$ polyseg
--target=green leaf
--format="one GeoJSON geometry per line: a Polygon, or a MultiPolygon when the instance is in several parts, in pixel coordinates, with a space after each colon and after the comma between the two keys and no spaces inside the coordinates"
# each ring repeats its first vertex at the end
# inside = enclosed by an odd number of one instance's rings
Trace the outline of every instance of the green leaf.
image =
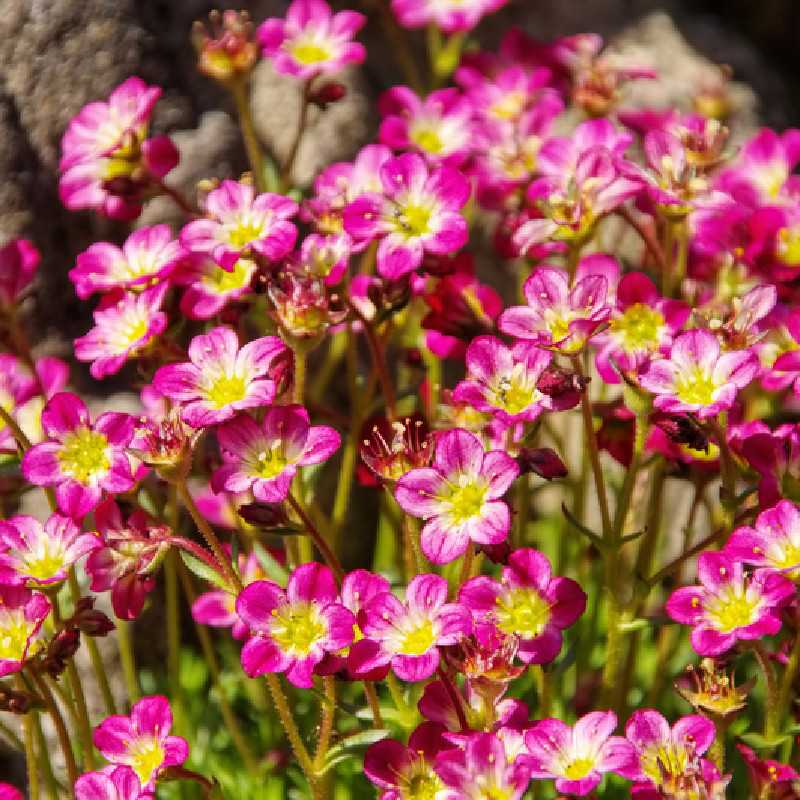
{"type": "Polygon", "coordinates": [[[195,575],[217,587],[226,591],[230,591],[227,581],[215,570],[207,564],[184,551],[180,551],[181,557],[189,570],[195,575]]]}
{"type": "Polygon", "coordinates": [[[268,578],[281,585],[285,585],[288,579],[288,574],[285,568],[278,562],[274,558],[259,541],[253,541],[253,550],[260,565],[268,578]]]}
{"type": "Polygon", "coordinates": [[[619,629],[624,633],[631,633],[643,630],[649,627],[650,623],[648,620],[639,618],[620,624],[619,629]]]}
{"type": "Polygon", "coordinates": [[[325,764],[319,774],[324,774],[338,764],[351,757],[360,756],[365,749],[370,745],[385,738],[389,735],[389,731],[385,729],[369,729],[357,732],[343,739],[327,751],[325,764]]]}
{"type": "Polygon", "coordinates": [[[743,734],[739,737],[742,741],[758,750],[769,749],[773,749],[778,747],[790,740],[791,736],[788,734],[782,734],[768,740],[766,737],[758,733],[752,732],[743,734]]]}

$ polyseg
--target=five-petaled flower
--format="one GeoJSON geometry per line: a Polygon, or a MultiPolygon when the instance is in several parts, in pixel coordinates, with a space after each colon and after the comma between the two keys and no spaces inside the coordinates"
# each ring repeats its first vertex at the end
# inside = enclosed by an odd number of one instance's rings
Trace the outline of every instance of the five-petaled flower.
{"type": "Polygon", "coordinates": [[[763,511],[757,517],[754,527],[744,526],[734,530],[723,551],[732,559],[759,567],[766,567],[785,572],[789,577],[797,578],[800,573],[800,509],[792,502],[784,499],[773,507],[763,511]]]}
{"type": "Polygon", "coordinates": [[[20,672],[28,658],[36,654],[43,645],[44,641],[40,633],[44,622],[49,615],[52,607],[50,602],[45,595],[22,586],[0,584],[0,677],[20,672]]]}
{"type": "Polygon", "coordinates": [[[154,800],[154,794],[150,791],[143,789],[140,781],[133,769],[124,765],[82,774],[74,784],[74,792],[76,800],[154,800]]]}

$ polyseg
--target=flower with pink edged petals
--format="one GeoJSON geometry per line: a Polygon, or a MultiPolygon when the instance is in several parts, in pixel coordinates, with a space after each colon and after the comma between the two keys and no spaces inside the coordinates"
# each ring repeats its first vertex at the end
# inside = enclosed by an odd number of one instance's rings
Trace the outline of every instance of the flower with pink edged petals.
{"type": "Polygon", "coordinates": [[[95,746],[111,764],[129,766],[144,788],[153,788],[161,770],[168,767],[182,765],[190,753],[188,744],[183,738],[170,735],[173,719],[168,699],[157,695],[143,698],[132,706],[130,716],[116,715],[108,717],[95,729],[93,738],[95,746]]]}
{"type": "Polygon", "coordinates": [[[6,585],[0,584],[0,677],[16,673],[22,669],[26,661],[40,649],[43,643],[40,634],[41,627],[51,610],[51,604],[45,595],[21,586],[6,585]]]}
{"type": "Polygon", "coordinates": [[[58,583],[66,579],[68,569],[80,559],[100,545],[100,540],[92,534],[82,534],[79,527],[71,519],[53,513],[44,524],[33,517],[25,515],[14,516],[7,520],[0,520],[0,583],[30,583],[36,586],[58,583]]]}
{"type": "Polygon", "coordinates": [[[471,105],[458,89],[450,88],[434,91],[423,100],[408,87],[396,86],[384,93],[379,101],[379,110],[383,119],[379,133],[381,142],[396,150],[416,150],[432,164],[446,163],[451,166],[458,166],[469,155],[473,142],[472,119],[473,114],[471,105]]]}
{"type": "Polygon", "coordinates": [[[597,349],[596,363],[598,371],[603,380],[608,383],[620,383],[619,371],[626,373],[635,372],[655,356],[669,348],[674,335],[682,327],[689,315],[690,309],[685,303],[661,297],[651,279],[643,273],[633,272],[623,276],[616,290],[616,306],[608,321],[608,328],[595,338],[597,349]]]}
{"type": "Polygon", "coordinates": [[[298,212],[298,205],[288,197],[267,192],[256,195],[253,186],[232,180],[223,180],[219,187],[209,192],[204,201],[205,218],[192,221],[183,228],[180,237],[181,245],[190,252],[210,255],[224,269],[231,271],[240,257],[260,256],[271,261],[278,261],[291,251],[297,236],[297,229],[290,219],[298,212]]]}
{"type": "Polygon", "coordinates": [[[721,352],[719,341],[711,332],[701,329],[694,329],[677,336],[671,348],[669,357],[652,361],[640,376],[640,383],[643,388],[655,395],[654,408],[670,413],[681,412],[692,412],[703,418],[712,417],[731,408],[738,392],[750,383],[758,375],[759,365],[756,357],[751,350],[721,352]]]}
{"type": "Polygon", "coordinates": [[[407,586],[404,603],[388,592],[377,595],[362,610],[359,616],[359,625],[365,637],[351,647],[349,664],[351,671],[359,676],[389,665],[400,679],[411,682],[427,679],[436,671],[440,659],[439,646],[456,644],[472,631],[472,620],[469,611],[459,603],[447,603],[448,585],[443,578],[431,573],[414,576],[407,586]]]}
{"type": "Polygon", "coordinates": [[[462,747],[442,752],[436,757],[435,770],[449,790],[443,795],[449,800],[479,800],[483,798],[501,798],[505,800],[520,800],[528,787],[531,777],[531,766],[525,754],[514,757],[507,751],[503,739],[491,733],[473,733],[467,737],[462,747]]]}
{"type": "Polygon", "coordinates": [[[71,393],[59,393],[49,400],[42,413],[42,425],[48,440],[33,447],[25,453],[22,463],[22,471],[27,480],[36,485],[55,486],[58,506],[63,513],[75,518],[81,518],[95,508],[101,499],[103,490],[113,494],[126,491],[135,485],[130,463],[125,450],[132,440],[135,423],[134,418],[127,414],[112,412],[102,413],[93,424],[87,408],[80,398],[71,393]]]}
{"type": "Polygon", "coordinates": [[[383,192],[363,194],[347,206],[344,212],[344,229],[357,241],[379,239],[377,254],[378,273],[384,278],[394,279],[413,271],[421,265],[424,254],[445,255],[455,252],[467,243],[468,233],[466,219],[459,213],[469,198],[470,186],[466,178],[452,168],[441,166],[430,171],[422,157],[414,153],[407,153],[384,162],[379,169],[383,192]]]}
{"type": "Polygon", "coordinates": [[[154,795],[151,791],[143,790],[141,783],[134,770],[127,766],[111,766],[99,771],[86,773],[80,776],[73,787],[76,800],[154,800],[154,795]]]}
{"type": "Polygon", "coordinates": [[[465,32],[474,28],[484,16],[501,8],[509,0],[392,0],[391,8],[401,25],[407,28],[419,28],[433,25],[445,33],[465,32]]]}
{"type": "Polygon", "coordinates": [[[209,256],[200,254],[193,254],[184,260],[172,275],[171,280],[174,284],[187,287],[181,299],[180,306],[181,313],[191,319],[211,319],[229,303],[251,292],[251,283],[257,268],[256,264],[252,259],[239,258],[229,270],[221,267],[209,256]]]}
{"type": "Polygon", "coordinates": [[[365,15],[348,10],[333,14],[329,5],[322,0],[292,0],[284,18],[269,18],[258,28],[257,37],[264,56],[270,58],[276,71],[307,81],[319,75],[337,72],[347,64],[363,62],[366,55],[364,46],[353,41],[354,36],[363,26],[366,21],[365,15]]]}
{"type": "Polygon", "coordinates": [[[24,290],[30,285],[36,274],[41,258],[39,251],[28,239],[12,239],[0,249],[0,308],[8,308],[15,304],[24,290]]]}
{"type": "Polygon", "coordinates": [[[453,392],[453,399],[460,403],[468,403],[480,411],[493,414],[500,421],[510,424],[521,421],[533,421],[545,410],[552,407],[551,398],[539,391],[537,384],[542,374],[551,362],[551,354],[528,342],[519,342],[512,347],[507,346],[494,336],[481,336],[472,341],[466,350],[467,379],[459,383],[453,392]]]}
{"type": "Polygon", "coordinates": [[[525,283],[523,290],[528,305],[509,307],[499,318],[499,328],[503,333],[569,354],[573,354],[581,350],[596,331],[610,316],[609,294],[613,288],[603,274],[579,271],[571,289],[567,272],[553,267],[542,267],[535,270],[525,283]]]}
{"type": "Polygon", "coordinates": [[[762,512],[758,516],[754,527],[745,526],[734,530],[723,550],[732,560],[739,561],[759,567],[770,568],[784,572],[790,577],[795,578],[800,576],[800,509],[789,500],[781,500],[777,505],[762,512]]]}
{"type": "Polygon", "coordinates": [[[138,290],[149,284],[164,280],[174,268],[184,253],[177,241],[173,239],[169,226],[163,224],[140,228],[131,234],[121,248],[109,242],[97,242],[78,255],[76,267],[70,271],[69,276],[75,286],[78,297],[84,299],[96,292],[105,292],[115,288],[138,290]]]}
{"type": "Polygon", "coordinates": [[[790,765],[771,759],[762,759],[749,747],[741,743],[736,743],[737,750],[746,764],[754,797],[762,797],[789,800],[797,796],[792,784],[800,779],[800,774],[790,765]]]}
{"type": "Polygon", "coordinates": [[[556,789],[560,792],[581,796],[589,794],[600,782],[605,772],[617,772],[630,761],[632,746],[626,739],[612,735],[617,723],[616,715],[612,712],[595,711],[584,715],[571,727],[553,717],[536,722],[525,734],[525,742],[528,748],[532,779],[555,779],[556,789]]]}
{"type": "Polygon", "coordinates": [[[237,334],[232,329],[222,326],[192,338],[188,351],[190,363],[172,364],[159,368],[152,381],[155,390],[181,405],[183,419],[195,428],[218,424],[231,418],[240,410],[265,406],[273,401],[275,394],[275,383],[267,375],[274,360],[287,349],[279,337],[267,336],[249,342],[240,348],[237,334]]]}
{"type": "Polygon", "coordinates": [[[442,738],[443,726],[433,722],[423,722],[410,734],[407,747],[397,740],[386,738],[369,746],[364,757],[364,774],[381,791],[380,800],[425,800],[438,797],[445,787],[442,781],[433,768],[434,759],[438,752],[452,747],[442,738]]]}
{"type": "Polygon", "coordinates": [[[329,458],[339,447],[341,440],[339,434],[329,426],[311,426],[307,410],[299,405],[269,407],[260,424],[247,415],[240,415],[221,426],[216,432],[225,462],[213,476],[214,489],[236,492],[252,490],[256,500],[267,503],[278,503],[285,499],[298,467],[321,463],[329,458]]]}
{"type": "Polygon", "coordinates": [[[699,715],[684,716],[671,727],[667,721],[658,711],[651,709],[638,709],[630,717],[625,727],[626,737],[632,746],[630,762],[617,769],[618,773],[632,781],[643,782],[672,796],[675,791],[702,772],[701,758],[713,743],[716,733],[715,724],[709,719],[699,715]]]}
{"type": "Polygon", "coordinates": [[[90,373],[95,379],[99,380],[119,372],[127,360],[137,355],[148,346],[153,339],[163,333],[168,323],[168,316],[160,309],[168,287],[166,282],[152,287],[139,294],[114,292],[105,296],[99,307],[93,314],[95,325],[88,333],[74,341],[75,356],[79,361],[91,362],[90,373]]]}
{"type": "Polygon", "coordinates": [[[272,673],[285,672],[288,680],[295,686],[309,688],[313,686],[313,670],[326,654],[342,650],[352,643],[355,620],[352,613],[340,603],[333,574],[328,567],[315,563],[300,565],[290,576],[285,590],[271,581],[257,581],[249,585],[239,594],[236,604],[237,614],[252,634],[242,649],[241,660],[245,672],[251,677],[272,673]]]}
{"type": "Polygon", "coordinates": [[[476,621],[496,627],[502,634],[519,637],[518,657],[524,662],[539,664],[551,662],[558,655],[562,644],[562,629],[573,625],[585,610],[587,596],[576,582],[568,578],[552,576],[550,563],[542,553],[530,548],[522,548],[511,553],[499,582],[485,576],[474,577],[459,589],[459,601],[471,610],[476,621]]]}
{"type": "Polygon", "coordinates": [[[450,562],[464,554],[471,540],[477,544],[498,544],[506,539],[510,525],[510,514],[507,504],[500,500],[520,473],[515,460],[501,450],[486,451],[476,435],[457,427],[438,436],[432,467],[413,470],[405,474],[396,485],[395,496],[403,511],[426,521],[421,533],[421,549],[433,563],[441,564],[450,562]]]}
{"type": "Polygon", "coordinates": [[[758,569],[750,576],[746,575],[741,561],[735,560],[724,552],[706,552],[699,557],[697,568],[700,585],[678,588],[666,603],[666,612],[676,622],[693,626],[690,639],[695,651],[701,655],[714,656],[727,652],[740,640],[749,641],[776,634],[781,628],[780,610],[796,596],[796,588],[790,580],[772,569],[758,569]]]}

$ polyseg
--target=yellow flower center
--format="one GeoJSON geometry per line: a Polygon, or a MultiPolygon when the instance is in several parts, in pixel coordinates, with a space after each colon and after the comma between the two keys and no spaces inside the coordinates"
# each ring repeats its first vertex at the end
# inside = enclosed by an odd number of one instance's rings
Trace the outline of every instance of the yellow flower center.
{"type": "Polygon", "coordinates": [[[317,42],[311,41],[299,41],[291,46],[291,54],[298,63],[308,65],[324,62],[330,60],[332,54],[329,49],[324,47],[317,42]]]}
{"type": "Polygon", "coordinates": [[[286,467],[289,462],[281,450],[281,442],[276,440],[269,449],[259,452],[257,460],[257,472],[260,477],[266,479],[272,479],[281,473],[286,467]]]}
{"type": "Polygon", "coordinates": [[[436,634],[431,621],[427,619],[420,622],[405,633],[398,649],[401,654],[411,656],[420,656],[427,652],[436,642],[436,634]]]}
{"type": "Polygon", "coordinates": [[[657,310],[641,303],[636,303],[631,306],[619,317],[611,321],[610,329],[626,351],[631,352],[656,349],[659,343],[659,333],[665,322],[663,315],[657,310]]]}
{"type": "Polygon", "coordinates": [[[795,227],[791,228],[783,228],[778,232],[777,246],[778,254],[781,261],[785,264],[792,267],[800,266],[800,228],[795,227]]]}
{"type": "Polygon", "coordinates": [[[217,377],[206,392],[206,396],[208,400],[215,408],[220,409],[225,407],[231,404],[243,400],[246,394],[246,382],[244,377],[237,375],[232,375],[222,374],[217,377]]]}
{"type": "Polygon", "coordinates": [[[440,779],[425,763],[421,757],[412,774],[406,778],[404,785],[399,786],[401,800],[436,800],[437,795],[444,787],[440,779]]]}
{"type": "Polygon", "coordinates": [[[571,762],[563,769],[563,776],[570,780],[579,780],[584,778],[590,773],[594,766],[594,760],[587,758],[577,758],[571,762]]]}
{"type": "Polygon", "coordinates": [[[707,406],[712,404],[714,400],[713,394],[717,388],[712,375],[698,366],[693,369],[689,374],[680,375],[675,382],[675,393],[682,402],[691,405],[707,406]]]}
{"type": "Polygon", "coordinates": [[[749,597],[745,589],[734,586],[729,586],[724,589],[721,595],[710,602],[707,607],[707,614],[714,628],[722,633],[729,633],[739,628],[747,626],[755,622],[760,604],[760,599],[756,597],[749,597]]]}
{"type": "Polygon", "coordinates": [[[498,118],[508,120],[517,118],[522,113],[527,101],[527,96],[523,91],[507,92],[500,100],[491,107],[490,113],[498,118]]]}
{"type": "Polygon", "coordinates": [[[481,513],[487,492],[487,487],[474,483],[466,483],[455,488],[446,501],[450,504],[450,516],[455,524],[459,524],[477,516],[481,513]]]}
{"type": "Polygon", "coordinates": [[[243,218],[238,220],[227,228],[227,238],[230,245],[237,249],[243,249],[252,242],[258,240],[262,235],[264,226],[261,221],[255,221],[243,218]]]}
{"type": "Polygon", "coordinates": [[[108,452],[108,441],[105,435],[85,427],[81,427],[67,434],[64,438],[63,444],[57,456],[62,473],[72,478],[83,485],[87,485],[107,472],[111,464],[108,452]]]}
{"type": "Polygon", "coordinates": [[[535,589],[520,587],[500,595],[497,600],[497,606],[495,613],[498,628],[503,632],[510,635],[518,635],[525,639],[533,639],[540,635],[549,621],[550,617],[550,607],[548,603],[535,589]]]}
{"type": "MultiPolygon", "coordinates": [[[[544,320],[551,337],[553,343],[556,344],[566,339],[570,336],[570,324],[576,317],[572,312],[565,310],[546,309],[544,313],[544,320]]],[[[580,349],[581,343],[576,336],[576,341],[570,344],[567,349],[571,351],[580,349]]]]}
{"type": "Polygon", "coordinates": [[[210,273],[203,276],[201,283],[213,293],[224,294],[244,287],[250,282],[254,268],[253,262],[246,259],[239,259],[235,264],[233,270],[229,272],[217,266],[213,267],[210,273]]]}
{"type": "Polygon", "coordinates": [[[327,625],[320,615],[318,605],[300,602],[291,605],[287,604],[272,611],[272,620],[270,626],[270,632],[273,639],[282,650],[290,655],[302,657],[306,656],[317,642],[327,634],[327,625]]]}
{"type": "Polygon", "coordinates": [[[492,391],[492,403],[512,415],[520,413],[543,397],[534,384],[527,382],[523,364],[516,365],[511,375],[502,377],[492,391]]]}
{"type": "Polygon", "coordinates": [[[25,572],[33,579],[43,581],[50,579],[64,567],[64,553],[62,547],[51,547],[44,539],[37,553],[26,553],[23,560],[25,572]]]}
{"type": "Polygon", "coordinates": [[[409,204],[397,210],[395,221],[397,231],[409,239],[423,236],[430,232],[430,221],[432,214],[431,209],[420,205],[409,204]]]}
{"type": "Polygon", "coordinates": [[[28,624],[21,609],[5,609],[0,611],[0,660],[9,660],[20,661],[24,657],[30,631],[28,624]]]}
{"type": "Polygon", "coordinates": [[[159,741],[153,737],[142,737],[130,742],[131,767],[137,775],[142,786],[150,782],[154,774],[163,763],[165,756],[164,751],[159,741]]]}
{"type": "Polygon", "coordinates": [[[787,543],[776,552],[775,556],[772,560],[772,565],[777,569],[789,569],[800,565],[800,545],[792,543],[787,543]]]}
{"type": "Polygon", "coordinates": [[[652,748],[643,755],[642,762],[642,769],[646,776],[658,785],[662,782],[665,773],[670,776],[682,776],[685,770],[687,759],[685,749],[669,745],[670,746],[652,748]]]}
{"type": "Polygon", "coordinates": [[[438,133],[434,130],[430,128],[418,128],[410,132],[411,141],[417,145],[422,150],[429,153],[436,154],[440,153],[444,148],[444,143],[438,133]]]}

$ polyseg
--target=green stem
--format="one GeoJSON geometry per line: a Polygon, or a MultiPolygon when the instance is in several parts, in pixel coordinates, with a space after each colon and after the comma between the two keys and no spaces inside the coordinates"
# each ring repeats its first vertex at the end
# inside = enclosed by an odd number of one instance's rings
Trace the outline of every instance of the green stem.
{"type": "Polygon", "coordinates": [[[70,786],[74,786],[79,774],[71,744],[69,734],[58,706],[49,688],[44,680],[32,670],[30,675],[50,715],[64,757],[67,774],[70,786]]]}
{"type": "Polygon", "coordinates": [[[79,675],[73,658],[67,662],[66,672],[75,706],[75,717],[83,755],[83,766],[86,771],[92,771],[95,767],[92,734],[92,728],[85,696],[79,675]]]}
{"type": "Polygon", "coordinates": [[[267,190],[263,152],[255,128],[252,115],[249,92],[249,84],[246,79],[240,79],[233,82],[230,86],[238,116],[240,128],[248,157],[253,173],[253,178],[256,189],[261,193],[267,190]]]}
{"type": "Polygon", "coordinates": [[[131,625],[128,621],[116,619],[117,639],[120,659],[128,695],[129,703],[132,705],[140,699],[142,694],[137,671],[131,631],[131,625]]]}
{"type": "Polygon", "coordinates": [[[774,740],[778,731],[778,718],[780,710],[778,704],[778,688],[773,667],[770,662],[769,655],[760,642],[754,642],[752,648],[765,679],[766,685],[765,719],[764,724],[764,737],[768,742],[774,740]]]}
{"type": "Polygon", "coordinates": [[[344,577],[344,571],[338,558],[324,538],[309,516],[291,492],[287,496],[287,500],[305,527],[307,532],[317,549],[333,572],[340,585],[344,577]]]}
{"type": "Polygon", "coordinates": [[[299,150],[308,122],[308,115],[310,108],[311,86],[314,78],[310,78],[303,84],[301,96],[298,120],[294,138],[281,171],[281,178],[284,191],[288,190],[291,186],[291,179],[293,170],[299,150]]]}
{"type": "MultiPolygon", "coordinates": [[[[184,714],[183,695],[180,676],[181,616],[179,600],[179,591],[177,571],[178,554],[174,549],[170,549],[164,561],[166,633],[167,647],[167,671],[173,707],[175,711],[177,733],[183,732],[184,714]]],[[[175,497],[173,501],[176,508],[175,497]]]]}
{"type": "MultiPolygon", "coordinates": [[[[40,792],[38,765],[34,743],[35,730],[34,725],[34,717],[37,712],[31,710],[22,716],[22,723],[23,739],[28,781],[28,797],[32,800],[39,800],[40,792]]],[[[20,675],[16,679],[16,689],[25,693],[26,687],[20,675]]]]}
{"type": "MultiPolygon", "coordinates": [[[[37,764],[41,765],[47,795],[50,800],[58,800],[59,796],[58,784],[53,769],[50,756],[50,749],[41,724],[41,717],[38,713],[34,715],[34,729],[38,754],[37,764]]],[[[30,799],[33,800],[32,794],[30,799]]]]}
{"type": "Polygon", "coordinates": [[[306,376],[306,355],[302,348],[298,348],[294,350],[294,380],[292,401],[296,404],[302,405],[304,401],[305,384],[306,376]]]}
{"type": "Polygon", "coordinates": [[[351,305],[351,309],[361,323],[370,351],[387,408],[390,420],[397,420],[396,395],[387,364],[383,344],[376,334],[372,324],[355,305],[351,305]]]}
{"type": "Polygon", "coordinates": [[[376,729],[381,729],[384,725],[381,712],[379,699],[373,681],[363,681],[364,692],[372,713],[374,725],[376,729]]]}
{"type": "Polygon", "coordinates": [[[777,703],[779,716],[790,710],[789,707],[792,689],[795,680],[800,670],[800,631],[795,632],[795,640],[781,680],[777,703]]]}
{"type": "Polygon", "coordinates": [[[324,765],[327,752],[329,748],[335,719],[336,699],[336,692],[335,677],[327,675],[323,677],[324,696],[321,700],[320,707],[320,720],[318,744],[314,760],[316,773],[319,773],[324,765]]]}

